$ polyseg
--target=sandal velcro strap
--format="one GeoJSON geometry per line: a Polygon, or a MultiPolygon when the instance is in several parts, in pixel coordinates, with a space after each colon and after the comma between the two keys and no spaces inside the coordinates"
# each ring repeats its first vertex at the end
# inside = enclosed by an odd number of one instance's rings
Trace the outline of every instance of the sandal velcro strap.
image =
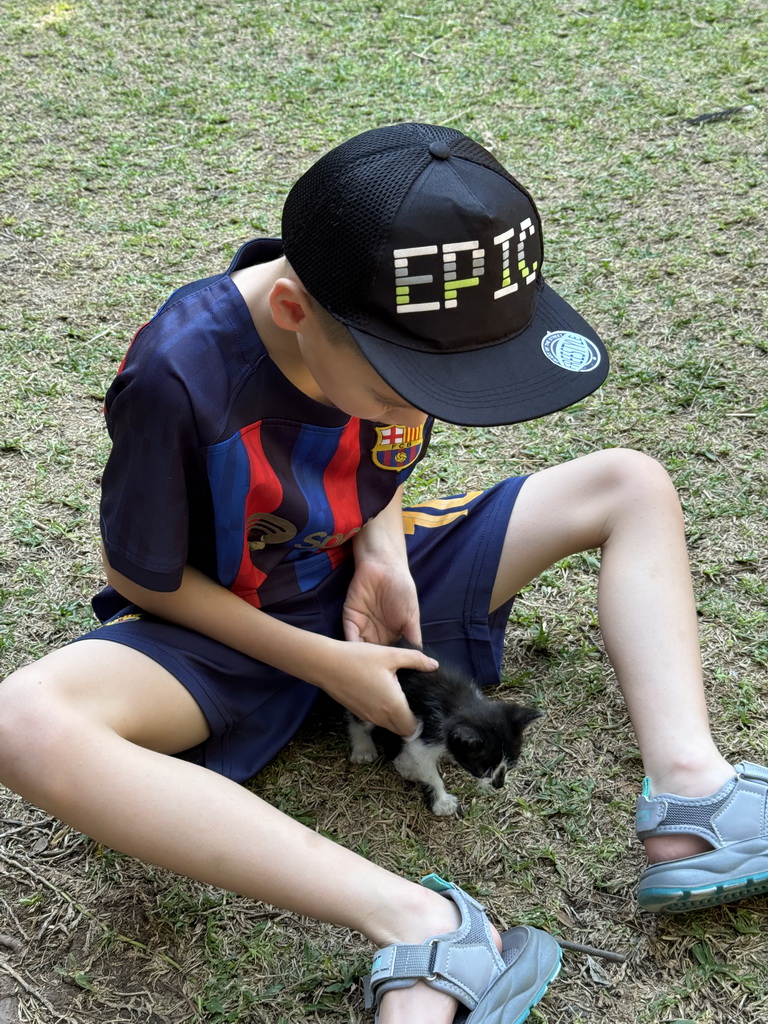
{"type": "Polygon", "coordinates": [[[745,761],[735,765],[735,770],[738,775],[743,778],[763,782],[768,784],[768,768],[764,766],[750,762],[745,761]]]}
{"type": "Polygon", "coordinates": [[[636,814],[636,831],[641,840],[665,834],[695,834],[705,839],[716,849],[723,848],[731,843],[765,835],[768,830],[768,768],[749,762],[743,762],[734,766],[735,775],[716,792],[703,797],[683,797],[666,793],[651,797],[649,791],[649,780],[645,780],[642,792],[638,799],[636,814]]]}
{"type": "Polygon", "coordinates": [[[431,877],[425,884],[440,891],[455,902],[461,914],[461,925],[453,933],[432,937],[421,945],[396,944],[380,949],[373,962],[370,979],[366,979],[366,1008],[378,1005],[385,993],[396,988],[408,987],[422,979],[432,987],[448,994],[472,1010],[492,982],[506,967],[495,946],[483,907],[461,889],[431,877]]]}

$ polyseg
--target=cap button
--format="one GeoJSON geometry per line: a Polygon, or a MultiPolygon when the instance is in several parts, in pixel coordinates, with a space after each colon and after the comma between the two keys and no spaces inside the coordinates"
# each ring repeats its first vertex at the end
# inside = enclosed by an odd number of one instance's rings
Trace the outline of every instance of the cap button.
{"type": "Polygon", "coordinates": [[[444,160],[450,158],[451,152],[447,144],[439,141],[434,141],[429,146],[429,151],[432,156],[438,159],[444,160]]]}

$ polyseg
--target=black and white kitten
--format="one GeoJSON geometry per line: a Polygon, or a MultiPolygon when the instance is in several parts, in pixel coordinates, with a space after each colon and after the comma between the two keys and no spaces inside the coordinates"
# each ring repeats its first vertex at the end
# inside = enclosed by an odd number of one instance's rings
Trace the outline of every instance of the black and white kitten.
{"type": "Polygon", "coordinates": [[[373,762],[378,755],[377,743],[404,778],[421,784],[427,806],[437,815],[461,814],[458,798],[447,791],[437,766],[441,759],[451,760],[477,778],[483,788],[499,790],[504,784],[507,772],[515,766],[520,755],[525,727],[543,714],[539,711],[485,695],[474,681],[455,668],[442,664],[437,670],[428,672],[405,669],[398,671],[398,678],[419,726],[414,736],[403,739],[390,731],[346,714],[351,748],[350,760],[354,763],[373,762]]]}

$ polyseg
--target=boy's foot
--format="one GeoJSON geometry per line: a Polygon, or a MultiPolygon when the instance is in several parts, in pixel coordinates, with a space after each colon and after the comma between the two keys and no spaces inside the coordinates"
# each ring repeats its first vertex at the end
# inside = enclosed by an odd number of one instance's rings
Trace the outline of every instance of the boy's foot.
{"type": "Polygon", "coordinates": [[[710,796],[694,798],[665,794],[650,797],[648,779],[638,800],[636,820],[637,833],[641,840],[667,835],[698,835],[711,845],[711,849],[697,855],[654,863],[643,872],[638,891],[639,906],[651,911],[682,912],[697,910],[768,891],[768,768],[744,761],[734,767],[736,775],[710,796]]]}
{"type": "Polygon", "coordinates": [[[396,944],[383,948],[375,957],[370,978],[366,979],[366,1007],[378,1006],[387,993],[410,987],[420,981],[459,1002],[453,1024],[519,1024],[528,1017],[530,1009],[543,997],[550,983],[559,973],[561,953],[558,943],[547,933],[531,927],[520,926],[502,934],[502,947],[499,953],[483,907],[463,890],[431,874],[421,882],[454,902],[461,916],[461,924],[454,932],[435,936],[421,944],[396,944]]]}

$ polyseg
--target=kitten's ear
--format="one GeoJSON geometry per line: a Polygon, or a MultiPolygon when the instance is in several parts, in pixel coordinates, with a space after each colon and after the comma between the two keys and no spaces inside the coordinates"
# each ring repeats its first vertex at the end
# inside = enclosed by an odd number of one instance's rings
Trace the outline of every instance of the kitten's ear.
{"type": "Polygon", "coordinates": [[[475,729],[466,723],[453,725],[448,736],[450,746],[454,746],[471,752],[476,751],[483,747],[483,739],[475,729]]]}
{"type": "Polygon", "coordinates": [[[532,722],[544,716],[543,712],[537,709],[529,708],[514,704],[507,704],[509,719],[522,730],[532,722]]]}

